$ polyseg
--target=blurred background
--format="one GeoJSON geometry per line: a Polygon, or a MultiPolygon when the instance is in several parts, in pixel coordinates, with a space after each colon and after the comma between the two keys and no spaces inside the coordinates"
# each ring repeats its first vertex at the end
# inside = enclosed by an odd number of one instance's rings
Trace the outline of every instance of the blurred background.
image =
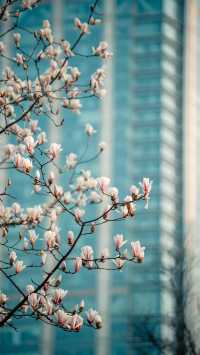
{"type": "MultiPolygon", "coordinates": [[[[93,144],[97,144],[102,140],[107,142],[108,146],[100,161],[93,162],[90,167],[96,175],[109,176],[112,180],[112,184],[119,188],[121,197],[126,195],[131,184],[137,184],[145,175],[154,181],[149,209],[145,210],[143,204],[138,205],[137,215],[135,219],[111,225],[104,224],[95,239],[86,241],[98,250],[112,245],[112,236],[116,233],[123,233],[127,240],[140,240],[146,247],[145,262],[141,265],[127,265],[123,272],[87,271],[66,280],[66,288],[70,290],[68,298],[72,305],[80,302],[83,297],[87,300],[86,306],[98,309],[102,316],[104,324],[102,330],[84,329],[78,334],[65,333],[58,329],[35,322],[23,322],[20,327],[20,331],[15,332],[11,329],[3,329],[0,339],[1,354],[36,355],[74,355],[79,354],[88,355],[199,354],[200,344],[199,338],[200,280],[200,250],[198,241],[200,228],[200,201],[199,197],[200,165],[198,161],[200,153],[200,119],[198,115],[200,104],[200,82],[198,62],[200,58],[200,19],[200,0],[100,0],[96,11],[103,16],[103,22],[79,43],[78,52],[87,54],[92,46],[97,46],[101,39],[109,43],[114,54],[112,60],[105,64],[107,75],[106,83],[107,95],[102,101],[95,98],[84,101],[81,114],[78,118],[67,112],[64,128],[57,133],[49,123],[49,136],[52,141],[59,141],[63,146],[63,150],[80,154],[84,147],[83,137],[82,133],[85,123],[90,122],[97,131],[93,144]]],[[[87,19],[91,0],[46,0],[37,8],[24,15],[24,26],[34,29],[40,28],[43,19],[49,19],[58,38],[63,38],[73,43],[76,36],[73,26],[73,19],[78,16],[83,22],[87,19]]],[[[82,74],[82,79],[87,78],[102,64],[92,58],[79,57],[74,59],[82,74]]],[[[26,48],[32,47],[28,36],[23,38],[26,48]]]]}

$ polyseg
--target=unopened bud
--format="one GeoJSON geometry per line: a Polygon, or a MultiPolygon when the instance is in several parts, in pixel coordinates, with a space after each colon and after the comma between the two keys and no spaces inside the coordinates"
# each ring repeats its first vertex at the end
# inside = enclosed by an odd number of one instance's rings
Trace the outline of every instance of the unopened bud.
{"type": "Polygon", "coordinates": [[[68,243],[71,247],[74,243],[74,233],[72,231],[68,231],[67,238],[68,243]]]}
{"type": "Polygon", "coordinates": [[[66,263],[64,260],[61,264],[60,269],[64,272],[68,271],[67,270],[66,263]]]}
{"type": "Polygon", "coordinates": [[[46,282],[43,287],[44,291],[46,292],[47,291],[49,287],[49,283],[47,282],[46,282]]]}
{"type": "Polygon", "coordinates": [[[19,240],[22,240],[23,239],[23,235],[20,231],[19,233],[19,240]]]}
{"type": "Polygon", "coordinates": [[[102,320],[101,316],[97,314],[95,318],[95,324],[97,329],[100,329],[102,326],[102,320]]]}
{"type": "Polygon", "coordinates": [[[91,232],[94,233],[96,229],[96,224],[95,223],[91,223],[91,232]]]}
{"type": "Polygon", "coordinates": [[[81,300],[79,307],[79,312],[82,312],[85,306],[85,304],[84,300],[81,300]]]}
{"type": "Polygon", "coordinates": [[[61,284],[62,278],[62,277],[63,276],[59,275],[55,282],[55,285],[53,286],[57,287],[61,284]]]}
{"type": "Polygon", "coordinates": [[[11,186],[12,182],[11,179],[8,179],[7,182],[7,187],[11,186]]]}
{"type": "Polygon", "coordinates": [[[3,227],[2,230],[2,237],[6,237],[8,233],[8,228],[7,227],[3,227]]]}

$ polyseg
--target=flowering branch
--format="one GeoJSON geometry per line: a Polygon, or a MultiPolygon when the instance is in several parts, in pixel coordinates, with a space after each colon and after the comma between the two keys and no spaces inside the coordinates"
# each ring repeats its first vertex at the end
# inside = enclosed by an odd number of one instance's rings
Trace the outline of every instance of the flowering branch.
{"type": "Polygon", "coordinates": [[[152,182],[145,177],[139,186],[131,186],[128,196],[121,197],[118,188],[111,186],[109,177],[94,176],[87,166],[102,155],[107,145],[101,141],[92,156],[89,153],[89,148],[96,131],[90,123],[86,123],[83,135],[88,139],[81,155],[75,152],[66,152],[59,142],[50,141],[47,128],[42,128],[42,121],[51,122],[57,130],[64,125],[66,112],[79,114],[84,100],[93,97],[102,99],[105,94],[104,81],[106,74],[104,67],[97,68],[84,85],[81,81],[81,73],[78,68],[70,65],[72,57],[79,56],[86,59],[100,57],[103,61],[111,59],[112,55],[106,42],[102,41],[86,55],[78,52],[78,43],[86,36],[102,21],[96,17],[97,0],[90,8],[90,13],[86,22],[82,22],[78,17],[74,21],[75,28],[79,33],[73,45],[63,39],[56,39],[48,20],[43,21],[42,27],[33,31],[23,26],[21,13],[35,7],[40,2],[36,0],[25,0],[21,2],[9,0],[4,3],[0,10],[0,20],[6,22],[10,17],[15,23],[0,36],[6,38],[7,33],[11,32],[16,50],[15,56],[11,58],[4,42],[0,42],[0,56],[7,63],[11,63],[13,67],[5,66],[0,81],[0,134],[11,141],[4,145],[0,159],[0,170],[6,172],[8,178],[0,192],[0,243],[2,251],[0,262],[0,271],[20,296],[14,307],[9,306],[10,296],[3,292],[0,293],[0,326],[13,326],[12,321],[20,318],[27,317],[39,319],[44,322],[61,328],[66,331],[79,331],[84,324],[99,329],[102,324],[101,316],[91,308],[86,314],[86,321],[81,315],[84,308],[83,301],[73,309],[66,308],[64,301],[68,291],[61,288],[62,274],[77,274],[84,268],[90,270],[121,270],[126,262],[142,263],[144,259],[144,250],[139,241],[132,241],[128,249],[123,250],[123,246],[127,243],[122,234],[117,234],[114,238],[115,253],[104,248],[95,258],[92,246],[86,245],[79,250],[79,241],[87,235],[95,235],[97,229],[103,224],[136,217],[136,204],[143,200],[147,209],[150,196],[152,182]],[[23,184],[29,185],[29,196],[22,203],[13,183],[13,171],[20,182],[19,188],[23,193],[23,184]],[[22,35],[25,31],[33,45],[29,53],[22,43],[22,35]],[[68,222],[73,225],[74,231],[63,232],[68,222]],[[101,212],[96,209],[91,213],[92,205],[103,205],[101,212]],[[33,279],[33,272],[36,268],[38,278],[36,283],[33,279]],[[60,184],[59,179],[62,174],[67,184],[60,184]],[[41,203],[33,205],[32,198],[41,203]]]}

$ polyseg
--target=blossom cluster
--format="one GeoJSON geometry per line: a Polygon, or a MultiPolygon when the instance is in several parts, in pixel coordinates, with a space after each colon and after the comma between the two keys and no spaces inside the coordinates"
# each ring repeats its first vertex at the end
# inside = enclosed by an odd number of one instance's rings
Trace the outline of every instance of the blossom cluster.
{"type": "MultiPolygon", "coordinates": [[[[83,36],[91,35],[95,26],[101,23],[101,19],[96,18],[94,5],[90,8],[91,13],[85,22],[78,18],[74,20],[74,29],[78,36],[75,42],[71,43],[66,39],[57,39],[50,22],[46,19],[34,32],[21,26],[21,13],[33,9],[40,2],[36,0],[25,0],[20,2],[18,11],[12,12],[12,1],[8,2],[0,13],[0,21],[16,21],[10,30],[15,50],[11,57],[5,41],[7,30],[2,34],[0,44],[0,57],[7,61],[0,79],[0,135],[5,137],[5,143],[0,154],[0,168],[7,174],[5,183],[1,183],[0,196],[0,244],[2,251],[0,258],[0,271],[17,293],[17,305],[12,309],[12,295],[7,294],[6,290],[0,291],[0,326],[10,324],[26,315],[59,327],[66,331],[79,331],[86,322],[89,326],[99,329],[102,325],[102,319],[99,313],[91,308],[84,314],[84,299],[72,309],[66,305],[68,291],[64,289],[63,274],[78,274],[83,269],[95,270],[99,269],[112,270],[121,270],[127,262],[140,263],[144,261],[144,250],[139,241],[125,241],[123,234],[116,234],[113,238],[113,250],[104,249],[99,251],[96,256],[92,245],[80,245],[79,240],[84,241],[83,235],[96,235],[102,224],[134,218],[137,210],[137,203],[144,201],[144,205],[147,209],[153,182],[145,176],[139,184],[130,186],[126,196],[122,196],[117,187],[112,185],[109,177],[96,175],[87,165],[102,154],[106,148],[106,142],[99,142],[92,156],[87,156],[87,148],[82,155],[72,149],[66,151],[65,146],[50,137],[47,126],[43,122],[51,122],[57,131],[66,124],[66,112],[80,113],[83,106],[83,99],[93,97],[101,100],[106,94],[104,83],[106,76],[106,71],[103,64],[89,75],[86,85],[81,85],[82,73],[72,60],[76,56],[84,57],[83,53],[78,52],[78,45],[83,36]],[[33,45],[29,53],[23,47],[23,33],[30,36],[33,45]],[[37,282],[33,277],[37,272],[37,282]],[[98,205],[98,209],[92,207],[98,205]]],[[[93,46],[85,58],[98,57],[103,61],[111,59],[112,54],[106,41],[101,41],[97,46],[93,46]]],[[[81,132],[87,142],[88,147],[97,131],[89,121],[81,132]]]]}

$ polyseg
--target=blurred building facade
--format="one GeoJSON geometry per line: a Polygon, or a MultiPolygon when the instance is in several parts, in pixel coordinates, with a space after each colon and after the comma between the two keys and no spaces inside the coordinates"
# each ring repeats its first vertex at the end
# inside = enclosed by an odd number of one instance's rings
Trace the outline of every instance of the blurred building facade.
{"type": "Polygon", "coordinates": [[[132,173],[134,181],[138,181],[144,174],[150,177],[153,181],[153,192],[148,213],[142,207],[138,210],[138,214],[133,227],[133,234],[147,246],[147,254],[145,262],[132,279],[132,297],[130,297],[130,311],[133,315],[132,328],[134,354],[147,353],[157,354],[161,351],[151,339],[150,335],[156,339],[172,339],[176,337],[174,328],[162,324],[162,317],[166,315],[173,316],[176,312],[175,296],[171,291],[169,279],[169,285],[162,279],[167,269],[176,264],[174,258],[180,251],[183,245],[183,219],[182,206],[183,174],[182,163],[183,112],[182,108],[184,75],[183,69],[184,47],[184,1],[136,1],[133,6],[132,49],[132,131],[132,143],[133,149],[130,149],[130,161],[132,161],[132,173]]]}
{"type": "MultiPolygon", "coordinates": [[[[91,122],[99,132],[96,139],[107,140],[108,149],[99,165],[92,168],[99,175],[109,175],[121,192],[121,197],[128,193],[128,189],[131,184],[136,184],[146,175],[153,181],[153,191],[148,210],[144,210],[142,202],[138,207],[137,218],[129,223],[106,227],[101,230],[97,250],[112,243],[112,235],[120,231],[130,240],[139,240],[147,247],[144,265],[129,265],[123,273],[91,273],[71,281],[72,291],[72,302],[79,302],[81,298],[87,297],[87,304],[100,310],[105,321],[104,328],[94,336],[90,330],[84,330],[78,334],[65,334],[60,331],[39,326],[36,322],[29,327],[25,326],[21,333],[12,335],[6,331],[0,342],[3,347],[3,355],[12,354],[47,355],[60,355],[61,351],[69,355],[81,353],[85,355],[159,354],[159,349],[152,345],[145,333],[141,333],[141,326],[147,322],[159,338],[176,335],[170,329],[161,326],[160,319],[162,314],[175,314],[176,306],[171,293],[163,286],[162,270],[175,265],[174,256],[183,246],[183,236],[186,232],[186,227],[192,223],[188,218],[188,202],[191,213],[196,205],[196,215],[191,217],[193,224],[197,222],[198,200],[186,201],[183,212],[183,188],[186,195],[195,198],[197,190],[198,173],[195,169],[199,146],[199,142],[196,131],[192,131],[188,142],[189,119],[193,117],[197,126],[197,112],[198,102],[197,91],[198,85],[195,81],[197,65],[197,41],[199,30],[197,23],[198,1],[170,0],[100,0],[99,11],[104,13],[104,23],[95,31],[95,41],[92,35],[80,43],[79,52],[88,53],[88,48],[98,44],[101,39],[111,43],[114,54],[112,62],[107,65],[108,76],[107,80],[108,96],[101,102],[93,100],[84,103],[82,122],[75,121],[69,118],[63,135],[59,137],[60,142],[68,152],[75,150],[79,143],[80,131],[86,122],[91,122]],[[194,30],[194,17],[197,22],[192,40],[186,35],[194,30]],[[73,131],[73,140],[70,141],[70,131],[73,131]],[[188,89],[187,82],[193,82],[188,89]],[[189,56],[191,50],[195,57],[189,56]],[[68,143],[65,136],[69,137],[68,143]]],[[[27,26],[39,26],[44,18],[49,18],[58,35],[72,41],[74,35],[71,30],[74,17],[87,18],[91,0],[58,0],[54,2],[48,1],[36,11],[37,21],[34,14],[29,17],[27,26]]],[[[92,62],[81,60],[76,63],[85,77],[96,70],[96,65],[92,62]]],[[[51,138],[56,139],[53,129],[49,127],[51,138]]]]}

